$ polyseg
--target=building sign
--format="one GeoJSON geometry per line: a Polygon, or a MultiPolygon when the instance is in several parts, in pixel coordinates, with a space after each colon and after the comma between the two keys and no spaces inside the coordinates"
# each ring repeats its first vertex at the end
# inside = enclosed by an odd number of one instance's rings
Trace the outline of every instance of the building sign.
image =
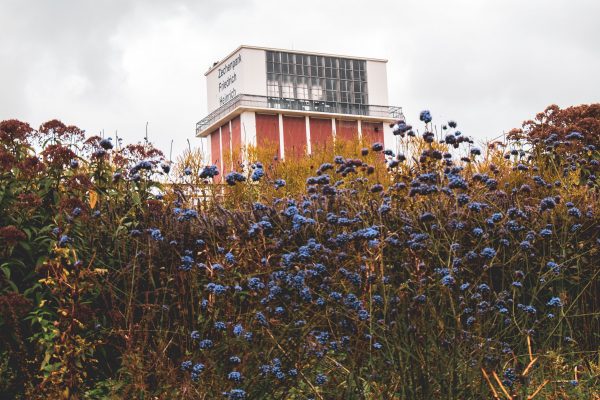
{"type": "Polygon", "coordinates": [[[228,62],[218,69],[218,73],[217,77],[218,81],[218,92],[219,106],[223,105],[237,96],[237,86],[238,76],[236,72],[236,69],[242,61],[241,54],[239,54],[234,59],[228,62]]]}

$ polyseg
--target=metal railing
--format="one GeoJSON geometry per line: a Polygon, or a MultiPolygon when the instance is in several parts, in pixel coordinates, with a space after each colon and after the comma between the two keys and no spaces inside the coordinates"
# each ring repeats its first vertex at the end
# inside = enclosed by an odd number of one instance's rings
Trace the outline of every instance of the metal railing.
{"type": "Polygon", "coordinates": [[[254,95],[240,94],[208,115],[196,124],[196,133],[198,134],[203,131],[221,118],[240,107],[255,108],[262,108],[286,110],[292,110],[308,112],[317,112],[333,114],[344,114],[365,116],[398,119],[403,119],[402,107],[388,106],[355,104],[310,100],[262,96],[254,95]]]}

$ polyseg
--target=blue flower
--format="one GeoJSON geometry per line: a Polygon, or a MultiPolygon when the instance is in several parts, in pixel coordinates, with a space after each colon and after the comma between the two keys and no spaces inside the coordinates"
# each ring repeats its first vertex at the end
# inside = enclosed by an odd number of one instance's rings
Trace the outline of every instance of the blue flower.
{"type": "Polygon", "coordinates": [[[254,181],[259,181],[264,175],[264,171],[262,168],[258,168],[254,170],[251,176],[251,179],[254,181]]]}
{"type": "Polygon", "coordinates": [[[193,365],[192,371],[198,374],[202,372],[205,368],[205,365],[201,363],[197,363],[193,365]]]}
{"type": "Polygon", "coordinates": [[[554,198],[552,197],[547,197],[543,199],[542,199],[540,203],[540,210],[542,211],[552,209],[556,207],[556,203],[554,198]]]}
{"type": "Polygon", "coordinates": [[[243,326],[239,323],[235,325],[233,329],[233,332],[235,336],[241,336],[244,332],[243,326]]]}
{"type": "Polygon", "coordinates": [[[315,384],[320,386],[325,384],[327,381],[328,380],[326,375],[322,374],[318,374],[315,379],[315,384]]]}
{"type": "Polygon", "coordinates": [[[156,229],[151,229],[153,228],[149,229],[149,232],[152,238],[156,241],[161,241],[165,238],[162,235],[160,230],[155,228],[156,229]]]}
{"type": "Polygon", "coordinates": [[[58,243],[58,247],[59,247],[63,248],[67,246],[67,244],[72,243],[72,239],[66,235],[62,235],[59,239],[58,243]]]}
{"type": "Polygon", "coordinates": [[[484,258],[488,259],[492,259],[495,257],[496,253],[496,252],[494,249],[487,247],[481,251],[481,256],[484,258]]]}
{"type": "Polygon", "coordinates": [[[579,132],[575,131],[572,132],[565,136],[566,139],[569,140],[573,139],[576,140],[583,140],[584,138],[583,134],[579,132]]]}
{"type": "Polygon", "coordinates": [[[233,371],[228,374],[228,379],[232,381],[237,382],[239,383],[242,379],[243,378],[240,372],[236,371],[233,371]]]}
{"type": "Polygon", "coordinates": [[[424,110],[420,112],[420,114],[419,119],[424,122],[427,123],[431,122],[432,121],[432,117],[429,110],[424,110]]]}
{"type": "Polygon", "coordinates": [[[557,297],[553,297],[548,301],[547,305],[553,307],[562,307],[563,305],[563,304],[560,298],[557,297]]]}
{"type": "Polygon", "coordinates": [[[242,389],[233,389],[229,392],[224,392],[224,395],[226,395],[228,399],[233,400],[241,400],[246,399],[246,392],[242,389]]]}
{"type": "Polygon", "coordinates": [[[358,315],[359,319],[363,321],[369,319],[369,312],[366,310],[362,309],[358,311],[358,315]]]}
{"type": "Polygon", "coordinates": [[[445,275],[441,280],[442,285],[450,287],[451,286],[455,284],[455,279],[450,275],[445,275]]]}
{"type": "Polygon", "coordinates": [[[252,290],[256,291],[264,289],[265,287],[264,283],[258,278],[256,277],[252,277],[248,279],[248,287],[252,290]]]}
{"type": "Polygon", "coordinates": [[[113,148],[112,139],[113,138],[110,137],[100,140],[99,144],[103,149],[108,150],[112,149],[113,148]]]}
{"type": "Polygon", "coordinates": [[[228,185],[232,186],[236,184],[236,182],[242,182],[246,181],[246,177],[240,173],[238,172],[229,172],[225,177],[225,181],[226,181],[228,185]]]}
{"type": "Polygon", "coordinates": [[[214,323],[214,328],[217,330],[225,330],[226,328],[226,324],[224,322],[218,321],[214,323]]]}
{"type": "Polygon", "coordinates": [[[199,347],[202,349],[207,349],[213,347],[213,341],[209,339],[205,339],[201,341],[200,340],[199,347]]]}
{"type": "Polygon", "coordinates": [[[211,165],[209,166],[205,166],[201,172],[199,173],[200,178],[211,178],[216,176],[219,175],[219,172],[216,166],[217,165],[211,165]]]}
{"type": "Polygon", "coordinates": [[[180,366],[180,369],[183,371],[187,371],[191,369],[192,367],[192,361],[188,361],[183,361],[180,366]]]}

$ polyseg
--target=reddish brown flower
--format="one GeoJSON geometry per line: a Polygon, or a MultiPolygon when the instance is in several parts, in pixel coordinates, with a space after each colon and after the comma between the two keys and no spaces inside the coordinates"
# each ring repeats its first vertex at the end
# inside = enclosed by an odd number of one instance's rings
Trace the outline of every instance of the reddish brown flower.
{"type": "Polygon", "coordinates": [[[26,234],[22,231],[13,225],[11,225],[0,228],[0,238],[6,243],[10,246],[14,245],[18,242],[27,238],[26,234]]]}
{"type": "Polygon", "coordinates": [[[2,172],[9,171],[12,167],[16,161],[14,156],[8,152],[0,148],[0,172],[2,172]]]}
{"type": "Polygon", "coordinates": [[[21,294],[14,292],[9,292],[0,296],[0,316],[9,326],[13,325],[13,326],[31,310],[32,302],[21,294]]]}
{"type": "Polygon", "coordinates": [[[58,120],[54,119],[54,120],[49,121],[42,124],[39,129],[39,132],[48,138],[53,137],[57,139],[69,139],[82,140],[84,137],[84,131],[79,128],[75,126],[68,126],[58,120]]]}
{"type": "Polygon", "coordinates": [[[25,141],[30,134],[34,131],[27,123],[22,122],[15,119],[5,120],[0,122],[0,141],[7,144],[11,144],[15,141],[25,141]]]}
{"type": "Polygon", "coordinates": [[[75,174],[67,179],[65,183],[66,187],[72,190],[77,190],[86,191],[92,187],[92,182],[89,176],[82,174],[75,174]]]}
{"type": "Polygon", "coordinates": [[[29,193],[22,193],[17,196],[18,200],[16,204],[20,210],[27,209],[33,209],[37,208],[42,205],[42,200],[37,194],[29,193]]]}
{"type": "Polygon", "coordinates": [[[41,172],[45,170],[45,164],[40,161],[37,156],[29,156],[22,160],[17,166],[23,175],[30,178],[41,172]]]}
{"type": "Polygon", "coordinates": [[[522,129],[513,129],[507,135],[509,139],[527,139],[533,142],[543,142],[550,138],[554,142],[569,140],[567,136],[573,132],[578,132],[582,134],[583,140],[568,141],[557,148],[559,151],[570,152],[578,151],[582,146],[591,144],[600,148],[600,103],[595,104],[574,106],[562,109],[556,105],[549,106],[542,112],[537,114],[534,120],[530,120],[523,122],[522,129]]]}
{"type": "Polygon", "coordinates": [[[47,146],[41,153],[46,163],[53,168],[62,168],[70,163],[72,159],[76,158],[76,154],[68,147],[58,144],[53,144],[47,146]]]}

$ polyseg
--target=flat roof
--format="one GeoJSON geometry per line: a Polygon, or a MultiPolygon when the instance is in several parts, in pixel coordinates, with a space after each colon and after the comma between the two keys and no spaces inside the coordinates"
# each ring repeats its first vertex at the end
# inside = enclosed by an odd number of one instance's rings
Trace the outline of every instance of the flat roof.
{"type": "Polygon", "coordinates": [[[300,54],[313,55],[333,57],[337,57],[351,59],[355,59],[387,63],[389,61],[387,59],[383,59],[367,57],[352,56],[317,52],[301,51],[302,50],[288,49],[274,48],[257,46],[245,45],[240,45],[240,46],[209,68],[207,72],[204,74],[205,76],[217,68],[230,57],[243,48],[258,50],[271,51],[276,51],[300,54]]]}

